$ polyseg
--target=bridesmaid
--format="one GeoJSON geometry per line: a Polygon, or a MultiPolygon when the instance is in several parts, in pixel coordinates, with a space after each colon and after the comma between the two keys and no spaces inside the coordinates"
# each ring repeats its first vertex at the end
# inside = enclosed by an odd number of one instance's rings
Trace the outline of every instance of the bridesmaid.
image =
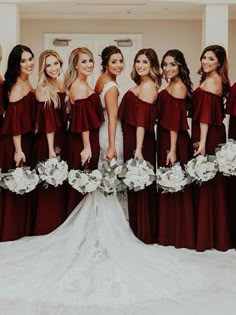
{"type": "MultiPolygon", "coordinates": [[[[69,59],[68,68],[66,72],[64,81],[66,94],[67,94],[66,99],[69,103],[71,108],[71,119],[68,134],[68,149],[67,147],[69,169],[84,169],[82,168],[96,169],[98,165],[100,149],[99,148],[99,128],[104,119],[101,103],[99,97],[89,85],[87,80],[88,76],[92,74],[94,67],[94,60],[92,52],[87,47],[81,47],[73,50],[70,55],[69,59]]],[[[68,196],[67,215],[69,215],[82,199],[83,195],[71,187],[69,187],[68,196]]]]}
{"type": "MultiPolygon", "coordinates": [[[[65,161],[66,130],[67,126],[65,98],[63,83],[60,79],[60,75],[62,72],[63,61],[56,51],[52,50],[44,50],[39,57],[38,84],[36,90],[36,134],[34,143],[32,167],[35,167],[38,162],[52,158],[56,158],[58,154],[65,161]]],[[[66,208],[65,185],[56,187],[50,186],[46,189],[40,184],[33,193],[33,211],[34,215],[33,230],[33,235],[38,235],[50,233],[60,225],[65,220],[66,208]]]]}
{"type": "MultiPolygon", "coordinates": [[[[193,93],[192,135],[192,141],[198,145],[195,151],[195,157],[199,154],[214,154],[217,145],[226,141],[225,127],[223,123],[224,115],[224,100],[227,96],[230,85],[228,77],[228,63],[225,49],[218,45],[212,45],[205,48],[200,56],[201,66],[199,72],[201,75],[200,85],[193,93]]],[[[197,192],[196,204],[197,218],[197,230],[196,249],[199,251],[214,248],[221,251],[225,251],[232,247],[232,242],[230,224],[229,209],[227,204],[226,185],[225,177],[219,172],[216,177],[198,187],[197,192]]]]}
{"type": "MultiPolygon", "coordinates": [[[[226,114],[230,115],[229,120],[228,138],[233,140],[236,141],[236,83],[234,83],[230,89],[227,101],[226,108],[226,114]]],[[[231,176],[227,178],[227,182],[229,195],[229,202],[230,210],[232,214],[232,223],[233,239],[235,249],[236,247],[236,215],[235,198],[236,176],[231,176]]]]}
{"type": "MultiPolygon", "coordinates": [[[[124,160],[126,161],[132,158],[143,159],[147,160],[155,167],[156,163],[155,152],[155,135],[154,130],[156,111],[155,105],[158,93],[158,89],[161,83],[161,76],[159,70],[159,62],[156,53],[151,47],[147,49],[142,49],[135,55],[131,76],[136,85],[124,95],[119,111],[119,116],[122,121],[123,136],[124,144],[124,160]]],[[[156,185],[154,184],[138,192],[128,191],[128,201],[129,219],[130,225],[135,235],[141,240],[146,243],[152,243],[157,241],[157,235],[156,226],[152,226],[152,222],[157,222],[157,208],[156,210],[157,198],[156,185]]]]}
{"type": "MultiPolygon", "coordinates": [[[[192,90],[192,83],[189,74],[190,72],[186,63],[183,53],[177,49],[173,49],[166,52],[162,59],[161,66],[164,76],[168,83],[168,86],[158,94],[158,127],[157,131],[158,165],[160,167],[172,166],[178,161],[183,167],[192,157],[192,148],[190,136],[188,132],[187,111],[187,106],[190,101],[192,90]]],[[[193,206],[192,193],[191,186],[186,186],[183,192],[159,194],[159,198],[158,243],[162,245],[171,245],[178,248],[185,247],[191,249],[195,247],[194,215],[193,206]]]]}
{"type": "MultiPolygon", "coordinates": [[[[24,165],[31,166],[31,156],[33,140],[35,99],[35,94],[28,77],[32,74],[34,67],[34,55],[29,47],[21,45],[16,45],[9,54],[7,69],[5,75],[5,80],[3,84],[3,98],[6,113],[1,127],[0,160],[0,167],[5,171],[24,165]]],[[[3,223],[1,241],[14,240],[23,236],[31,234],[31,215],[30,206],[31,192],[20,196],[7,190],[3,192],[4,196],[3,223]]]]}

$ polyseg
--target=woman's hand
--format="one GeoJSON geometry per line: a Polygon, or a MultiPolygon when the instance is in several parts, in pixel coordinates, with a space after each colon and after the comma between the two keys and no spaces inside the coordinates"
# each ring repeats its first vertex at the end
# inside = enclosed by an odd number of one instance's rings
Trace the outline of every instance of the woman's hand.
{"type": "Polygon", "coordinates": [[[116,159],[117,159],[117,153],[115,148],[113,148],[109,147],[106,152],[106,157],[109,163],[113,158],[116,159]]]}
{"type": "Polygon", "coordinates": [[[197,147],[195,144],[196,149],[194,151],[194,156],[196,156],[200,154],[204,156],[205,156],[206,152],[205,151],[205,145],[200,142],[199,142],[197,147]]]}
{"type": "Polygon", "coordinates": [[[54,150],[50,150],[49,153],[49,159],[56,158],[57,156],[56,152],[54,150]]]}
{"type": "Polygon", "coordinates": [[[89,163],[92,156],[91,146],[90,148],[90,146],[86,146],[81,152],[81,154],[80,152],[82,166],[84,166],[84,165],[86,162],[89,163]]]}
{"type": "Polygon", "coordinates": [[[142,152],[142,148],[136,148],[135,152],[134,153],[134,158],[139,160],[143,160],[144,159],[143,156],[142,152]]]}
{"type": "Polygon", "coordinates": [[[176,154],[176,152],[174,151],[169,151],[167,155],[166,161],[166,165],[169,166],[174,166],[175,163],[177,159],[176,154]]]}
{"type": "Polygon", "coordinates": [[[20,167],[24,165],[22,164],[26,162],[26,158],[24,153],[22,152],[24,151],[16,151],[14,155],[14,160],[16,164],[16,167],[20,167]]]}

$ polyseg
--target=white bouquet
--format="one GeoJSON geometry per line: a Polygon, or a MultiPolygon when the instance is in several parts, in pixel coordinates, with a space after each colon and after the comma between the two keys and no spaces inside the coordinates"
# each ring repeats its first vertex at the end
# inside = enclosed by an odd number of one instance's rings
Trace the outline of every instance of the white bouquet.
{"type": "Polygon", "coordinates": [[[3,176],[4,187],[17,194],[21,194],[21,195],[29,192],[35,189],[39,181],[39,178],[35,170],[30,170],[30,168],[28,167],[19,167],[13,170],[9,170],[7,174],[6,172],[4,178],[3,176]]]}
{"type": "Polygon", "coordinates": [[[216,148],[216,157],[218,165],[219,171],[223,173],[223,175],[228,176],[232,175],[235,176],[236,174],[236,141],[229,139],[227,143],[219,145],[219,148],[216,148]]]}
{"type": "Polygon", "coordinates": [[[130,190],[138,191],[143,189],[147,186],[151,185],[155,180],[156,176],[155,178],[154,168],[149,162],[144,160],[140,160],[132,158],[125,163],[121,172],[118,176],[123,179],[123,182],[127,187],[130,190]]]}
{"type": "Polygon", "coordinates": [[[2,173],[0,168],[0,190],[1,192],[1,188],[7,188],[4,182],[4,178],[7,174],[6,173],[2,173]]]}
{"type": "Polygon", "coordinates": [[[157,169],[156,174],[156,180],[158,187],[162,188],[162,193],[174,193],[183,190],[186,185],[190,183],[191,183],[191,179],[188,175],[186,171],[185,171],[178,162],[174,166],[170,167],[161,167],[157,169]]]}
{"type": "Polygon", "coordinates": [[[97,170],[90,171],[84,170],[86,171],[78,170],[71,170],[69,173],[68,180],[70,185],[75,189],[81,193],[84,194],[97,190],[101,183],[102,177],[101,171],[97,170]]]}
{"type": "Polygon", "coordinates": [[[62,160],[61,162],[59,158],[51,158],[44,162],[39,162],[36,167],[40,180],[44,182],[43,186],[47,189],[49,185],[56,187],[59,185],[62,185],[65,180],[67,179],[68,175],[68,166],[66,162],[62,160]]]}
{"type": "Polygon", "coordinates": [[[126,190],[126,186],[123,182],[119,177],[119,175],[121,172],[123,168],[121,165],[117,165],[115,159],[112,159],[110,163],[106,162],[103,163],[100,169],[99,169],[102,175],[101,185],[100,183],[99,189],[105,196],[112,195],[116,195],[116,194],[124,192],[126,190]]]}
{"type": "Polygon", "coordinates": [[[198,156],[192,159],[186,164],[185,169],[192,179],[194,181],[195,181],[200,184],[203,182],[209,181],[211,179],[215,176],[218,170],[218,165],[216,159],[216,157],[212,155],[208,155],[204,156],[202,155],[198,155],[198,156]]]}

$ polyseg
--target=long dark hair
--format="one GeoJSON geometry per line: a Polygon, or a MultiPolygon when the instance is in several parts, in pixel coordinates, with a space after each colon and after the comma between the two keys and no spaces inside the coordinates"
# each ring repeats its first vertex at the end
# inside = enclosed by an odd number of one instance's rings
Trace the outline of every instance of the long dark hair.
{"type": "MultiPolygon", "coordinates": [[[[226,52],[225,48],[219,45],[210,45],[205,48],[201,54],[200,59],[201,62],[206,52],[211,51],[214,53],[218,60],[218,63],[217,72],[220,76],[222,80],[223,94],[221,95],[225,98],[227,97],[230,86],[230,81],[228,75],[228,61],[226,52]]],[[[202,66],[198,71],[199,74],[201,74],[200,85],[206,78],[206,74],[203,70],[202,66]]]]}
{"type": "Polygon", "coordinates": [[[9,102],[9,94],[12,88],[16,82],[18,77],[20,74],[20,64],[22,56],[23,51],[29,52],[34,58],[34,55],[30,48],[26,46],[19,44],[14,47],[10,53],[8,58],[7,69],[5,73],[5,80],[3,84],[3,94],[4,108],[6,109],[7,106],[9,102]]]}
{"type": "Polygon", "coordinates": [[[117,46],[111,45],[104,48],[101,53],[102,63],[101,61],[102,71],[103,74],[106,70],[106,66],[108,65],[109,60],[111,56],[111,55],[119,53],[122,57],[124,59],[123,53],[121,51],[117,46]]]}
{"type": "Polygon", "coordinates": [[[189,96],[192,94],[193,88],[193,84],[190,77],[190,71],[187,65],[184,55],[180,50],[176,49],[170,49],[172,50],[168,50],[164,55],[161,62],[161,67],[163,70],[164,63],[164,59],[168,56],[173,57],[175,62],[178,66],[179,70],[179,76],[186,87],[188,92],[189,96]]]}

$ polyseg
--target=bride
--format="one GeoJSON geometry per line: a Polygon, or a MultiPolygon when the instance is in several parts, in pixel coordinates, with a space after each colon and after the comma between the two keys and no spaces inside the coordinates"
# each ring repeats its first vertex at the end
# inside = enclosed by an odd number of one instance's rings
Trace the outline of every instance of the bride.
{"type": "MultiPolygon", "coordinates": [[[[25,238],[12,242],[0,243],[0,314],[9,315],[154,315],[159,314],[184,315],[195,314],[193,308],[198,306],[198,302],[205,294],[210,287],[215,288],[215,283],[208,280],[209,268],[206,268],[207,262],[203,260],[192,251],[170,251],[166,248],[155,245],[145,245],[134,236],[125,217],[123,210],[116,196],[105,196],[97,191],[86,195],[63,224],[56,230],[48,235],[25,238]]],[[[115,79],[123,67],[123,57],[120,52],[108,47],[102,55],[103,64],[107,70],[102,79],[98,81],[96,88],[100,95],[103,106],[109,103],[104,109],[106,122],[101,128],[100,134],[101,146],[101,161],[114,158],[122,159],[122,141],[121,130],[116,119],[119,89],[115,79]]],[[[216,265],[212,267],[216,270],[221,267],[216,265]]],[[[209,300],[205,299],[206,305],[209,300]]]]}

